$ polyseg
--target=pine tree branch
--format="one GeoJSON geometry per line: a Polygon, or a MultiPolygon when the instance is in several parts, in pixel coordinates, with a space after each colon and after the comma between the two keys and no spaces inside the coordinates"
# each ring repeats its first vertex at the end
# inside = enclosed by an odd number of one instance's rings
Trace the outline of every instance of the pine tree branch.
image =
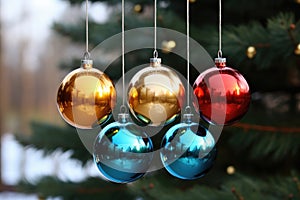
{"type": "Polygon", "coordinates": [[[299,177],[294,177],[293,180],[297,187],[299,195],[300,195],[300,182],[298,178],[299,177]]]}
{"type": "Polygon", "coordinates": [[[234,124],[233,127],[241,128],[242,129],[246,132],[250,131],[249,130],[265,132],[271,132],[276,133],[289,134],[293,133],[298,134],[300,133],[300,128],[294,127],[282,127],[266,125],[261,125],[245,123],[236,123],[238,124],[234,124]]]}
{"type": "Polygon", "coordinates": [[[233,194],[236,198],[238,200],[245,200],[243,196],[237,191],[235,187],[234,186],[231,190],[233,194]]]}
{"type": "Polygon", "coordinates": [[[134,198],[130,190],[128,190],[127,185],[121,185],[113,184],[109,182],[96,178],[89,178],[86,180],[79,183],[71,182],[64,182],[52,177],[44,177],[39,181],[33,184],[23,181],[18,184],[17,190],[28,193],[36,193],[38,190],[38,194],[43,197],[63,197],[63,199],[74,199],[74,198],[82,200],[89,199],[120,199],[120,198],[125,199],[130,199],[134,198]]]}

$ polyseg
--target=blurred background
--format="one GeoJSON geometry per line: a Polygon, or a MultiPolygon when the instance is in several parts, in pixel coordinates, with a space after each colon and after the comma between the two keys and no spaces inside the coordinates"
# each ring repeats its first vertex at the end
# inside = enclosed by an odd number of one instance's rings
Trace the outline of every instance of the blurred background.
{"type": "MultiPolygon", "coordinates": [[[[85,3],[81,0],[9,0],[0,0],[0,7],[0,86],[0,124],[1,150],[0,199],[115,199],[119,198],[128,199],[215,199],[300,199],[300,161],[300,0],[253,1],[235,0],[223,0],[223,52],[228,61],[228,65],[240,71],[248,81],[252,94],[252,101],[249,112],[239,123],[225,128],[217,145],[218,153],[214,166],[206,176],[194,181],[182,181],[170,176],[163,170],[150,173],[140,180],[126,185],[117,185],[102,180],[92,161],[91,156],[81,143],[75,129],[67,125],[61,118],[56,107],[56,92],[64,76],[70,71],[80,66],[80,60],[85,50],[85,3]]],[[[218,1],[190,0],[191,37],[201,44],[214,59],[218,49],[218,1]]],[[[91,49],[109,37],[121,32],[121,1],[111,0],[91,0],[89,4],[90,45],[91,49]]],[[[160,0],[158,4],[158,26],[175,30],[186,34],[186,1],[160,0]]],[[[153,0],[127,0],[126,5],[126,30],[141,27],[153,27],[153,0]]],[[[176,49],[176,41],[166,39],[159,44],[159,53],[165,64],[185,74],[186,61],[171,52],[176,49]]],[[[131,67],[146,63],[152,55],[152,49],[143,49],[126,54],[126,66],[131,67]]],[[[112,63],[105,72],[116,82],[120,77],[120,71],[113,70],[120,66],[119,59],[112,63]]],[[[163,133],[153,138],[155,144],[159,144],[163,133]]],[[[192,85],[198,75],[194,73],[190,75],[192,85]]],[[[191,56],[197,56],[197,52],[191,51],[191,56]]]]}

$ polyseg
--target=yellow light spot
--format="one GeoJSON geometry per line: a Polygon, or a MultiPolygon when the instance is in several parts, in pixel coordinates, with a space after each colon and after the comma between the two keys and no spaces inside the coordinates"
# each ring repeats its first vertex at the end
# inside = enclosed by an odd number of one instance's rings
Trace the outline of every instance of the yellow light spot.
{"type": "Polygon", "coordinates": [[[175,48],[176,46],[176,42],[172,40],[168,42],[169,49],[170,48],[175,48]]]}
{"type": "Polygon", "coordinates": [[[256,48],[253,46],[249,46],[247,49],[247,50],[246,54],[249,59],[255,58],[254,57],[256,54],[256,48]]]}
{"type": "Polygon", "coordinates": [[[140,13],[142,10],[142,6],[140,4],[136,4],[134,7],[134,11],[138,13],[140,13]]]}
{"type": "MultiPolygon", "coordinates": [[[[296,55],[300,55],[300,42],[296,47],[294,52],[296,55]]],[[[300,1],[300,0],[299,0],[299,1],[300,1]]]]}
{"type": "Polygon", "coordinates": [[[235,173],[235,169],[234,166],[228,166],[227,169],[227,174],[232,175],[235,173]]]}
{"type": "Polygon", "coordinates": [[[168,41],[163,41],[162,44],[162,49],[164,53],[168,53],[172,51],[176,46],[176,42],[172,40],[168,41]]]}

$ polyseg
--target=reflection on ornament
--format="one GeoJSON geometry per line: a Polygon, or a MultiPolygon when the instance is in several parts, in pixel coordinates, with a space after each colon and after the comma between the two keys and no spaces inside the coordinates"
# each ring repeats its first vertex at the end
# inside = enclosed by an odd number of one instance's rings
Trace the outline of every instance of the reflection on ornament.
{"type": "Polygon", "coordinates": [[[143,125],[159,126],[160,125],[167,124],[171,122],[180,115],[183,103],[185,96],[185,92],[184,87],[176,73],[169,69],[165,67],[161,66],[160,61],[161,62],[160,58],[155,58],[151,60],[151,65],[145,68],[140,71],[134,76],[130,82],[128,90],[128,103],[131,113],[135,119],[143,125]]]}
{"type": "Polygon", "coordinates": [[[193,86],[194,93],[197,99],[197,102],[194,102],[196,108],[198,108],[200,113],[201,117],[208,122],[217,125],[228,125],[233,123],[241,119],[245,115],[248,110],[250,103],[251,98],[250,91],[247,81],[244,78],[239,72],[233,69],[226,66],[226,58],[217,58],[216,63],[217,67],[212,68],[205,71],[199,75],[195,82],[193,86]]]}
{"type": "Polygon", "coordinates": [[[189,0],[190,3],[195,3],[197,1],[195,0],[189,0]]]}
{"type": "Polygon", "coordinates": [[[255,58],[254,57],[256,54],[256,48],[253,46],[251,46],[247,48],[246,54],[249,59],[255,58]]]}
{"type": "Polygon", "coordinates": [[[172,40],[168,41],[165,41],[165,39],[162,43],[162,51],[165,53],[170,53],[176,46],[176,42],[172,40]]]}
{"type": "Polygon", "coordinates": [[[109,181],[117,183],[125,183],[132,182],[142,177],[146,172],[149,168],[153,157],[152,150],[153,152],[153,146],[151,140],[143,130],[134,124],[127,121],[129,115],[128,114],[119,114],[119,122],[115,122],[108,125],[99,133],[94,144],[94,152],[93,154],[94,160],[99,170],[109,181]]]}
{"type": "Polygon", "coordinates": [[[110,116],[115,103],[116,97],[116,92],[113,84],[109,77],[102,72],[97,69],[92,68],[92,60],[84,60],[82,67],[71,72],[65,77],[60,86],[57,93],[57,106],[59,110],[61,115],[66,122],[73,126],[77,128],[86,129],[90,129],[99,125],[106,121],[110,116]]]}
{"type": "Polygon", "coordinates": [[[212,166],[216,157],[215,141],[212,135],[206,128],[199,124],[191,122],[191,114],[185,114],[186,122],[181,123],[174,126],[169,129],[164,137],[162,141],[160,156],[166,170],[172,175],[178,178],[187,180],[191,180],[199,178],[205,175],[209,170],[212,166]]]}
{"type": "Polygon", "coordinates": [[[296,55],[300,55],[300,42],[296,47],[294,51],[294,52],[296,55]]]}

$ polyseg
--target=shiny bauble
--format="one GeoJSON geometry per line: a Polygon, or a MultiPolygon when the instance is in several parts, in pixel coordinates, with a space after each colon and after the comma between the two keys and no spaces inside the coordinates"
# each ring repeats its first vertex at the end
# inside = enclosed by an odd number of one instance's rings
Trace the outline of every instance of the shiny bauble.
{"type": "Polygon", "coordinates": [[[198,123],[188,121],[176,125],[170,128],[165,135],[162,141],[161,148],[160,156],[164,166],[167,171],[172,175],[180,179],[189,180],[193,180],[201,177],[205,175],[211,169],[216,158],[216,154],[215,141],[213,137],[209,131],[203,126],[198,123]]]}
{"type": "Polygon", "coordinates": [[[145,125],[156,126],[165,125],[173,121],[180,116],[182,107],[185,97],[185,90],[183,85],[180,79],[176,73],[172,70],[166,67],[163,67],[160,63],[160,58],[154,58],[151,62],[150,66],[143,69],[138,72],[131,80],[129,84],[128,91],[128,103],[130,111],[135,120],[141,125],[145,125]]]}
{"type": "Polygon", "coordinates": [[[238,71],[226,66],[226,60],[220,60],[224,62],[216,62],[217,67],[210,68],[199,75],[195,82],[193,86],[193,90],[196,97],[197,98],[194,102],[195,107],[199,109],[200,114],[203,119],[208,122],[215,125],[229,125],[241,119],[245,115],[249,108],[251,97],[250,90],[247,82],[245,79],[238,71]]]}
{"type": "Polygon", "coordinates": [[[128,114],[119,114],[119,121],[107,125],[98,135],[94,144],[94,154],[93,152],[94,161],[102,175],[108,180],[115,183],[127,183],[132,182],[142,177],[146,173],[150,166],[153,158],[153,145],[151,140],[145,132],[141,128],[134,124],[127,121],[128,114]]]}
{"type": "Polygon", "coordinates": [[[60,113],[63,119],[68,123],[73,126],[77,128],[84,129],[91,129],[100,125],[104,122],[109,119],[116,100],[116,91],[112,82],[107,75],[97,69],[91,67],[91,64],[83,64],[83,66],[69,73],[63,80],[58,90],[57,95],[57,106],[60,113]]]}

